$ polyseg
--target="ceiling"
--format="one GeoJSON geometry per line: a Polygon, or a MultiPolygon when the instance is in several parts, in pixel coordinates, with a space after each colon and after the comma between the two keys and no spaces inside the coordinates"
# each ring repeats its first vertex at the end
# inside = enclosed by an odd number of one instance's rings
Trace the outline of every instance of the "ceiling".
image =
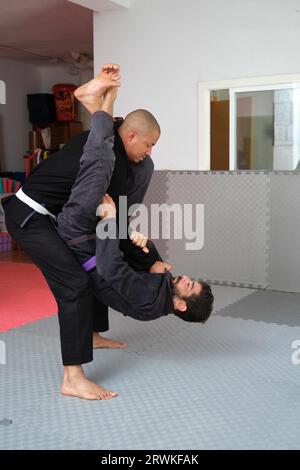
{"type": "Polygon", "coordinates": [[[86,54],[92,57],[93,51],[93,12],[78,5],[65,0],[0,0],[0,58],[7,58],[44,64],[59,59],[67,61],[72,60],[69,52],[74,51],[86,54]]]}

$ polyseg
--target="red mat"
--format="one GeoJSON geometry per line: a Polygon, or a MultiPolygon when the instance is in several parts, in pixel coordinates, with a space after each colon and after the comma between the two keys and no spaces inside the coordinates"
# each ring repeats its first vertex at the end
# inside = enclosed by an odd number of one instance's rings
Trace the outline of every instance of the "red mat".
{"type": "Polygon", "coordinates": [[[35,265],[28,263],[6,262],[0,262],[0,332],[6,331],[50,316],[57,313],[57,305],[49,288],[41,273],[35,265]]]}

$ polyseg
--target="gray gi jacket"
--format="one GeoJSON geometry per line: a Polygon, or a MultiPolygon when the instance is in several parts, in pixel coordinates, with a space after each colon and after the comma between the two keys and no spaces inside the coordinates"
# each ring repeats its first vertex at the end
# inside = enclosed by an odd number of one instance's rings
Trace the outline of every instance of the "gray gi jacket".
{"type": "MultiPolygon", "coordinates": [[[[95,227],[97,222],[96,209],[105,193],[110,181],[114,166],[115,158],[113,151],[113,120],[106,112],[96,112],[92,118],[92,127],[81,159],[79,172],[73,187],[69,200],[64,206],[62,211],[58,216],[58,231],[67,242],[81,264],[96,253],[97,269],[89,272],[92,283],[94,294],[105,304],[124,314],[140,320],[151,320],[174,312],[172,290],[172,277],[170,273],[158,274],[135,272],[124,260],[124,256],[119,247],[119,240],[110,238],[102,239],[90,239],[77,243],[73,243],[76,238],[80,239],[95,232],[95,227]]],[[[110,219],[110,224],[116,224],[116,219],[110,219]]]]}
{"type": "MultiPolygon", "coordinates": [[[[172,276],[170,272],[162,274],[158,274],[143,272],[135,272],[124,260],[124,256],[119,247],[118,239],[101,239],[96,238],[96,248],[97,270],[90,273],[95,294],[99,297],[102,302],[120,312],[133,318],[144,321],[153,320],[170,313],[174,313],[172,286],[172,276]]],[[[116,224],[116,219],[109,219],[109,224],[116,224]]],[[[105,220],[98,223],[104,224],[105,220]]]]}

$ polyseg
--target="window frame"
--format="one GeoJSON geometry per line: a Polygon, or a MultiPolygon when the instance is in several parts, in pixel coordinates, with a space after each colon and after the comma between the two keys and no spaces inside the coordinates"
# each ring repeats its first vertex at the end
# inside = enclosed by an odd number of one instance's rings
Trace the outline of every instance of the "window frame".
{"type": "MultiPolygon", "coordinates": [[[[198,140],[198,171],[210,171],[210,161],[211,157],[210,152],[210,92],[216,90],[229,90],[229,94],[232,89],[243,91],[257,90],[266,87],[265,89],[274,89],[283,85],[290,87],[294,85],[300,85],[300,73],[293,74],[247,78],[233,79],[229,79],[217,81],[199,82],[198,85],[198,140]]],[[[232,157],[232,137],[230,134],[230,172],[232,169],[234,160],[232,157]]],[[[230,124],[231,124],[232,115],[231,113],[230,124]]],[[[230,131],[231,135],[234,131],[230,131]]]]}

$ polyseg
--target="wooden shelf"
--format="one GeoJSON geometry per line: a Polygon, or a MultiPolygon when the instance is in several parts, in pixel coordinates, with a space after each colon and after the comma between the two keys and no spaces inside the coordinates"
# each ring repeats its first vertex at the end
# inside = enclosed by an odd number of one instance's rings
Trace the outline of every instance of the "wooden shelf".
{"type": "Polygon", "coordinates": [[[51,131],[51,151],[55,151],[59,149],[61,144],[65,144],[70,138],[79,133],[82,132],[83,128],[82,122],[78,121],[58,121],[54,122],[50,122],[42,125],[34,125],[32,131],[29,131],[29,148],[31,153],[37,148],[44,148],[44,143],[40,131],[45,128],[50,127],[51,131]]]}

